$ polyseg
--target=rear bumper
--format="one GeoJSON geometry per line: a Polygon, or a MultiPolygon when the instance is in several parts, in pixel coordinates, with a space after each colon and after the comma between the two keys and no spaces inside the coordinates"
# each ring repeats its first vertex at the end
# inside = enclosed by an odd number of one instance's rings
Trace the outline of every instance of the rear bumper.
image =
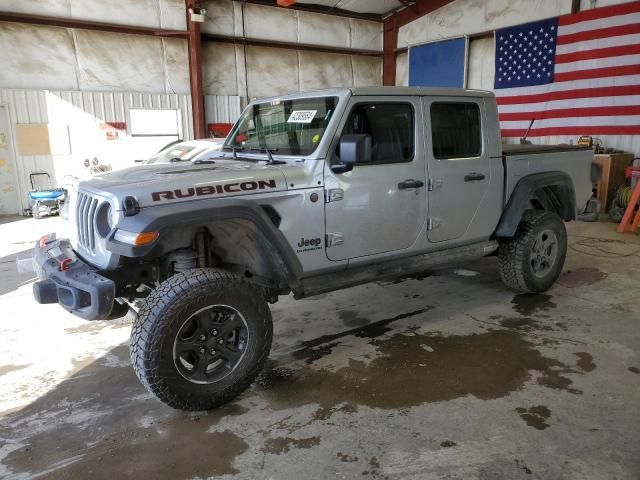
{"type": "Polygon", "coordinates": [[[116,286],[113,281],[99,274],[97,269],[78,258],[67,239],[56,239],[54,234],[44,237],[36,244],[33,264],[39,279],[33,286],[34,297],[37,302],[43,304],[58,303],[66,310],[82,318],[89,320],[105,319],[109,317],[114,307],[116,286]]]}

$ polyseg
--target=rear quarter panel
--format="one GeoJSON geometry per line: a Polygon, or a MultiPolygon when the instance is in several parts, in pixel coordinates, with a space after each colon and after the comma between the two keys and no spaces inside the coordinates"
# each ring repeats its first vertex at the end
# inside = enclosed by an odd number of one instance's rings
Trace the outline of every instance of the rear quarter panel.
{"type": "Polygon", "coordinates": [[[592,197],[592,186],[590,175],[593,158],[593,150],[572,150],[553,152],[524,153],[505,156],[505,205],[518,182],[525,176],[537,173],[556,171],[564,172],[572,179],[575,192],[577,213],[584,211],[587,201],[592,197]]]}

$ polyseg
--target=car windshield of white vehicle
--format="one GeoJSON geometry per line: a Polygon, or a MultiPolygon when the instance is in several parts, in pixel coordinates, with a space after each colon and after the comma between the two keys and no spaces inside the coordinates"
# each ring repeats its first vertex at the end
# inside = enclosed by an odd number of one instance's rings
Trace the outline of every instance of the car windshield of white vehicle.
{"type": "Polygon", "coordinates": [[[227,150],[260,151],[283,155],[308,155],[314,152],[323,136],[333,114],[338,101],[338,97],[320,97],[316,98],[304,98],[289,100],[273,100],[269,103],[259,103],[246,110],[227,139],[223,148],[227,150]]]}
{"type": "Polygon", "coordinates": [[[150,158],[145,162],[146,164],[161,163],[169,163],[187,161],[191,159],[191,157],[200,151],[196,152],[196,147],[176,144],[162,150],[150,158]]]}

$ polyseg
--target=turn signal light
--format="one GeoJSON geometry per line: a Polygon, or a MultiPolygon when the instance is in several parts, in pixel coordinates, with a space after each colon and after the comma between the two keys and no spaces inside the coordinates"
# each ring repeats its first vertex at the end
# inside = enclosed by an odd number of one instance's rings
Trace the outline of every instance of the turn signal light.
{"type": "Polygon", "coordinates": [[[159,237],[159,233],[156,231],[144,232],[138,233],[126,231],[121,229],[117,229],[114,238],[117,241],[128,244],[137,246],[141,246],[148,245],[152,243],[159,237]]]}
{"type": "Polygon", "coordinates": [[[143,232],[138,234],[135,239],[134,244],[138,246],[148,245],[152,243],[159,237],[159,233],[155,231],[149,232],[143,232]]]}
{"type": "Polygon", "coordinates": [[[41,237],[39,241],[39,247],[42,248],[49,242],[49,235],[45,235],[41,237]]]}

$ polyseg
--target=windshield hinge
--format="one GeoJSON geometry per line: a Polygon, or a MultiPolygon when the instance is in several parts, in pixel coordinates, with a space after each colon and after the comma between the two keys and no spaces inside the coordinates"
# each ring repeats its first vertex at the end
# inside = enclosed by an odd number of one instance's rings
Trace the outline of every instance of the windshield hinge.
{"type": "Polygon", "coordinates": [[[442,187],[443,182],[442,179],[438,179],[430,178],[428,180],[428,191],[432,191],[438,188],[442,187]]]}
{"type": "Polygon", "coordinates": [[[334,188],[336,189],[329,189],[325,190],[325,203],[328,203],[343,200],[344,196],[344,190],[339,188],[334,188]]]}
{"type": "Polygon", "coordinates": [[[330,247],[334,246],[341,245],[344,243],[344,234],[339,232],[334,232],[332,233],[327,233],[326,236],[326,244],[327,248],[330,247]]]}
{"type": "Polygon", "coordinates": [[[437,217],[431,217],[428,219],[427,226],[427,230],[430,231],[440,227],[442,223],[442,219],[437,217]]]}

